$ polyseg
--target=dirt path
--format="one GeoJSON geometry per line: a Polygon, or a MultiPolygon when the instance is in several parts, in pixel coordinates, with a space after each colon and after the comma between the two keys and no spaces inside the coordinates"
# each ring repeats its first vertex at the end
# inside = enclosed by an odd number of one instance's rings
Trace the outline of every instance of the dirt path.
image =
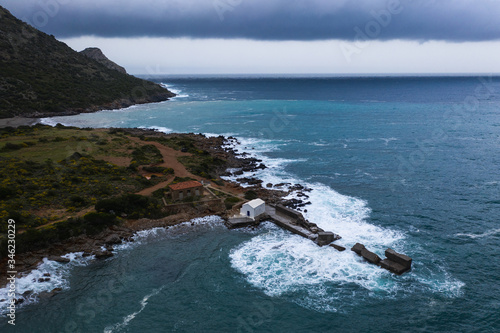
{"type": "MultiPolygon", "coordinates": [[[[187,170],[184,165],[177,160],[178,157],[183,156],[193,156],[189,153],[184,153],[163,145],[157,142],[152,141],[147,144],[151,144],[158,148],[162,155],[164,162],[158,166],[172,168],[176,177],[189,177],[198,180],[203,180],[202,177],[194,175],[187,170]]],[[[236,184],[230,184],[224,181],[224,186],[220,186],[216,184],[212,183],[211,186],[216,189],[222,190],[234,196],[242,197],[245,190],[236,184]]],[[[151,193],[166,186],[174,179],[173,175],[172,178],[158,184],[152,187],[143,190],[137,193],[138,194],[147,196],[153,194],[151,193]]],[[[143,144],[145,143],[138,138],[134,137],[128,137],[134,142],[143,144]]]]}
{"type": "MultiPolygon", "coordinates": [[[[169,176],[167,180],[150,187],[137,192],[138,195],[149,196],[155,191],[165,187],[173,181],[175,177],[189,177],[198,180],[203,180],[203,178],[190,173],[183,164],[176,159],[181,156],[191,156],[192,154],[188,153],[184,153],[163,145],[157,142],[152,141],[147,143],[153,145],[158,148],[162,155],[164,162],[158,165],[164,167],[174,169],[174,175],[169,176]]],[[[224,186],[220,186],[216,184],[212,183],[210,187],[213,189],[218,190],[227,194],[242,198],[245,191],[243,188],[236,184],[224,182],[224,186]]],[[[59,219],[37,227],[39,229],[65,220],[70,217],[69,215],[67,217],[59,219]]],[[[93,210],[93,207],[71,215],[73,217],[80,217],[93,210]]],[[[145,143],[138,138],[134,137],[129,137],[131,141],[143,144],[145,143]]]]}
{"type": "MultiPolygon", "coordinates": [[[[157,142],[152,141],[147,143],[153,145],[158,148],[161,153],[163,157],[164,162],[158,166],[160,166],[174,169],[175,176],[182,177],[190,177],[196,179],[201,179],[201,177],[191,174],[177,159],[178,157],[183,156],[191,156],[191,153],[184,153],[163,145],[157,142]]],[[[138,138],[134,137],[129,137],[130,140],[137,143],[144,144],[144,141],[142,141],[138,138]]]]}
{"type": "Polygon", "coordinates": [[[145,196],[149,196],[150,195],[155,191],[161,189],[165,187],[169,184],[174,180],[175,176],[171,176],[165,181],[161,182],[156,185],[142,190],[136,193],[137,194],[145,196]]]}
{"type": "MultiPolygon", "coordinates": [[[[194,175],[187,170],[183,164],[178,161],[178,157],[183,156],[191,156],[192,154],[188,153],[184,153],[163,145],[160,143],[152,141],[147,143],[158,148],[161,153],[163,157],[164,162],[158,165],[167,168],[172,168],[174,171],[174,175],[170,177],[166,180],[154,186],[144,189],[136,194],[147,196],[151,195],[155,191],[165,187],[174,180],[175,177],[189,177],[197,180],[201,180],[202,178],[198,176],[194,175]]],[[[131,141],[138,143],[144,144],[145,143],[138,138],[134,137],[129,137],[131,141]]]]}

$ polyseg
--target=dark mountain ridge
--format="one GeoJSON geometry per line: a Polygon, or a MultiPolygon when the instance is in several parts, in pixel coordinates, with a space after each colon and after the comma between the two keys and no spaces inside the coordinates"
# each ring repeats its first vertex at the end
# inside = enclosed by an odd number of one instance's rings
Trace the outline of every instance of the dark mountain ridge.
{"type": "Polygon", "coordinates": [[[126,69],[121,66],[118,65],[106,57],[99,48],[91,47],[89,47],[82,51],[80,51],[80,53],[86,56],[99,62],[105,66],[110,69],[113,69],[123,73],[126,74],[126,69]]]}
{"type": "MultiPolygon", "coordinates": [[[[9,11],[0,6],[0,119],[16,116],[33,117],[67,115],[126,107],[130,105],[164,101],[176,95],[158,84],[131,76],[116,68],[112,68],[112,62],[103,55],[97,60],[82,53],[76,52],[65,44],[14,17],[9,11]]],[[[94,49],[93,54],[99,53],[94,49]]]]}

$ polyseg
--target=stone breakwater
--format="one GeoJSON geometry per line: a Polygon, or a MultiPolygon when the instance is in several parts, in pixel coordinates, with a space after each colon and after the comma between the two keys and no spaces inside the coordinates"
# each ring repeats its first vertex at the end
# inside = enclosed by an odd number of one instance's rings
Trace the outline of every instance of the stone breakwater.
{"type": "MultiPolygon", "coordinates": [[[[323,246],[328,245],[341,252],[347,250],[343,247],[332,243],[340,239],[342,237],[330,231],[326,231],[318,227],[317,225],[306,220],[300,212],[291,209],[279,204],[277,205],[267,205],[265,212],[254,219],[243,217],[230,218],[226,220],[226,226],[230,229],[253,226],[257,226],[264,221],[269,221],[286,230],[315,242],[319,246],[323,246]]],[[[379,266],[395,274],[401,275],[411,269],[412,259],[391,249],[384,251],[387,258],[382,260],[378,255],[370,251],[362,244],[357,243],[350,249],[368,262],[379,266]]]]}
{"type": "Polygon", "coordinates": [[[354,252],[363,258],[370,263],[377,265],[396,274],[400,275],[410,270],[411,270],[412,258],[409,257],[403,254],[398,253],[390,248],[385,251],[385,254],[387,258],[382,260],[378,255],[366,249],[364,245],[359,243],[357,243],[350,249],[354,252]]]}

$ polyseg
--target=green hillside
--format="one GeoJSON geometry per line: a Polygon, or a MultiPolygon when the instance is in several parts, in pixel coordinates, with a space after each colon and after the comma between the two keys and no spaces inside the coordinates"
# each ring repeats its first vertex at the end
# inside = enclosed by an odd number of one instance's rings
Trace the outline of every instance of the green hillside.
{"type": "Polygon", "coordinates": [[[4,8],[0,6],[0,119],[15,116],[26,116],[30,117],[72,114],[124,107],[136,104],[163,101],[176,95],[159,85],[106,67],[102,64],[75,51],[65,44],[17,19],[4,8]]]}

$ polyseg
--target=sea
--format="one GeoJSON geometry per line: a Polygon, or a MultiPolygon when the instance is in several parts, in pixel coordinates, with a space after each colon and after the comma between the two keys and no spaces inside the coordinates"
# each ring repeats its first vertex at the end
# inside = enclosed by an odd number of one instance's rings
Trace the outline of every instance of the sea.
{"type": "MultiPolygon", "coordinates": [[[[263,180],[263,184],[291,183],[309,187],[305,217],[324,229],[343,236],[336,243],[347,248],[344,252],[318,245],[266,222],[256,229],[228,230],[217,215],[185,222],[177,226],[137,232],[133,242],[117,246],[114,257],[101,261],[83,258],[81,253],[68,253],[69,265],[46,260],[35,271],[17,281],[18,294],[33,288],[35,292],[16,310],[16,326],[8,325],[4,306],[0,332],[413,332],[500,332],[500,77],[486,75],[472,76],[274,76],[270,75],[198,76],[164,76],[148,76],[179,95],[169,101],[95,113],[42,119],[43,124],[60,124],[82,127],[140,127],[166,132],[203,133],[208,136],[233,136],[239,140],[232,148],[263,160],[268,169],[246,174],[263,180]],[[388,247],[414,258],[411,272],[398,276],[364,261],[349,249],[358,241],[383,258],[388,247]],[[62,288],[54,297],[43,297],[43,291],[62,288]],[[32,282],[49,272],[51,282],[32,282]]],[[[0,299],[6,299],[7,289],[0,289],[0,299]]]]}

